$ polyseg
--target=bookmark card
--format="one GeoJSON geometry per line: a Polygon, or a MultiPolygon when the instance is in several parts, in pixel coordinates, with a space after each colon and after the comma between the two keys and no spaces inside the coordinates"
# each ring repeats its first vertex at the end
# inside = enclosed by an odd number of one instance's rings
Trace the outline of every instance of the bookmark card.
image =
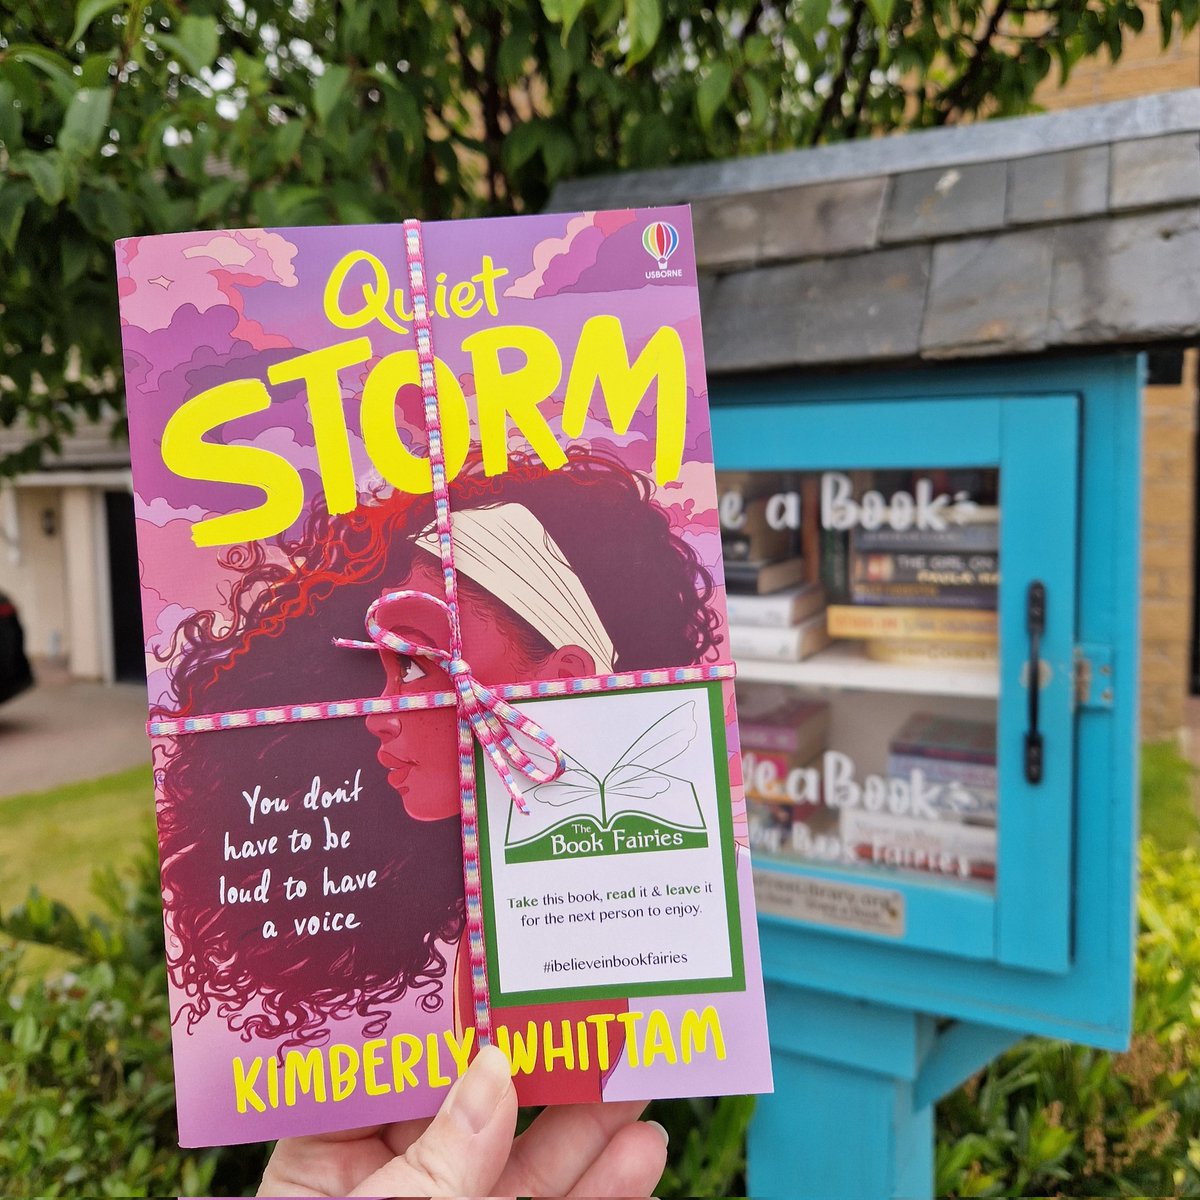
{"type": "Polygon", "coordinates": [[[201,232],[125,240],[117,246],[181,1143],[190,1146],[244,1142],[400,1120],[434,1113],[485,1037],[507,1053],[525,1104],[768,1091],[770,1071],[734,707],[695,266],[686,208],[392,226],[201,232]]]}

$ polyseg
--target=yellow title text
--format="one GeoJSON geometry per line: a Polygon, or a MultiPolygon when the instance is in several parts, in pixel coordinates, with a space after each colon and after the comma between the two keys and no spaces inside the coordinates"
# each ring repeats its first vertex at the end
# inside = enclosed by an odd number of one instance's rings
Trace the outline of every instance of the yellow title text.
{"type": "MultiPolygon", "coordinates": [[[[217,546],[269,538],[289,528],[303,512],[304,487],[297,465],[267,448],[237,443],[232,429],[217,441],[209,436],[241,418],[269,410],[273,402],[271,387],[302,383],[325,502],[331,515],[350,512],[359,502],[349,436],[342,374],[371,363],[362,386],[358,417],[366,452],[382,478],[399,491],[423,495],[433,489],[430,461],[404,444],[396,419],[396,397],[401,387],[422,385],[417,350],[394,351],[377,358],[370,337],[363,335],[278,362],[267,368],[267,380],[248,378],[220,383],[186,400],[168,419],[160,447],[165,466],[179,478],[257,487],[264,500],[255,507],[195,521],[191,535],[197,547],[217,546]]],[[[681,338],[671,325],[660,326],[631,361],[621,320],[603,313],[585,322],[567,369],[553,337],[534,325],[498,324],[473,332],[461,341],[475,382],[474,418],[485,475],[499,475],[507,471],[510,430],[515,428],[547,469],[561,468],[568,459],[542,408],[566,378],[560,429],[567,440],[581,436],[597,390],[610,428],[624,436],[644,399],[655,386],[655,478],[659,485],[679,478],[687,417],[686,363],[681,338]]],[[[402,294],[378,274],[363,286],[363,305],[346,311],[341,300],[346,277],[342,261],[335,270],[325,294],[326,315],[337,328],[356,328],[375,320],[403,332],[392,313],[406,316],[402,294]]],[[[434,367],[447,476],[452,480],[465,464],[471,444],[472,417],[459,378],[440,357],[434,367]]],[[[502,273],[486,258],[479,274],[448,289],[440,283],[435,309],[467,318],[482,310],[496,315],[495,279],[502,273]]],[[[378,273],[384,269],[377,259],[364,255],[378,273]]]]}
{"type": "MultiPolygon", "coordinates": [[[[474,1029],[468,1028],[461,1037],[450,1030],[421,1037],[406,1033],[366,1041],[360,1045],[336,1043],[326,1047],[287,1050],[282,1056],[233,1057],[232,1068],[235,1104],[238,1114],[293,1107],[303,1099],[321,1104],[342,1102],[358,1095],[376,1096],[420,1088],[445,1089],[465,1071],[475,1044],[474,1029]]],[[[699,1055],[710,1054],[722,1062],[727,1057],[723,1033],[716,1009],[710,1005],[699,1011],[687,1009],[674,1027],[665,1011],[592,1014],[581,1020],[528,1021],[523,1028],[496,1027],[494,1042],[509,1059],[513,1076],[528,1075],[540,1068],[550,1074],[609,1070],[621,1049],[620,1034],[624,1035],[623,1054],[631,1069],[659,1064],[688,1065],[699,1055]]]]}

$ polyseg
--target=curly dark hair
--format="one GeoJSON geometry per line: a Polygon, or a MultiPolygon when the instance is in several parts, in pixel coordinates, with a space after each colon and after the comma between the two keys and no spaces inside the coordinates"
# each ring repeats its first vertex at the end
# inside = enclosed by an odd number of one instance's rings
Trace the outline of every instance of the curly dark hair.
{"type": "MultiPolygon", "coordinates": [[[[464,921],[460,837],[456,821],[416,821],[394,798],[363,720],[345,717],[293,727],[259,727],[225,733],[215,754],[210,733],[165,740],[156,748],[162,873],[170,977],[185,999],[175,1018],[193,1026],[213,1008],[241,1035],[304,1044],[326,1041],[328,1021],[359,1017],[365,1037],[385,1030],[392,1006],[411,991],[427,1012],[441,1007],[447,962],[440,945],[458,940],[464,921]],[[295,825],[320,838],[325,818],[353,835],[336,859],[339,873],[378,872],[375,886],[350,896],[359,926],[355,936],[306,935],[293,926],[292,916],[322,912],[342,899],[282,900],[283,879],[271,876],[272,900],[228,903],[216,883],[253,890],[267,866],[304,868],[304,854],[239,858],[242,839],[284,834],[295,825]],[[362,799],[319,813],[300,809],[300,797],[316,775],[325,790],[360,783],[362,799]],[[266,795],[290,797],[290,818],[271,814],[249,828],[247,794],[259,785],[266,795]],[[277,937],[262,936],[266,920],[277,923],[277,937]]],[[[230,548],[221,563],[236,575],[231,592],[232,622],[212,611],[195,613],[178,627],[171,650],[176,707],[159,715],[192,715],[282,703],[315,702],[379,694],[381,669],[375,656],[336,649],[334,636],[360,636],[364,610],[383,588],[400,586],[412,570],[415,534],[434,519],[430,496],[371,496],[352,513],[334,517],[315,504],[299,535],[230,548]]],[[[653,501],[651,483],[608,459],[575,453],[560,471],[517,462],[503,475],[487,479],[475,463],[451,485],[452,509],[518,502],[537,516],[571,562],[614,643],[619,671],[702,663],[716,654],[719,620],[710,607],[714,586],[704,566],[653,501]]],[[[527,661],[547,657],[554,649],[516,613],[508,630],[527,661]]],[[[460,576],[462,603],[479,602],[487,593],[460,576]]]]}

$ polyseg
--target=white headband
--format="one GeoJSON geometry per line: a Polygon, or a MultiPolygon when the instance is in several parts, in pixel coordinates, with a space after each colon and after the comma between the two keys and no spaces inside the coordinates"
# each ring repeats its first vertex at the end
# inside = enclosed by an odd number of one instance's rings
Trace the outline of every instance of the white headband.
{"type": "MultiPolygon", "coordinates": [[[[455,567],[528,622],[557,649],[574,644],[591,654],[598,674],[613,672],[615,650],[591,600],[557,543],[531,511],[519,503],[502,503],[490,507],[455,510],[451,514],[455,567]]],[[[417,536],[414,544],[435,556],[439,556],[437,527],[430,525],[417,536]]]]}

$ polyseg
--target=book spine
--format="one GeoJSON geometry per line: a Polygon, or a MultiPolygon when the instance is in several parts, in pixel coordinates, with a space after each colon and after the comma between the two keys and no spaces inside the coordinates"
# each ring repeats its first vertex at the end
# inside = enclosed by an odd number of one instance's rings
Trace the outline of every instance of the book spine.
{"type": "Polygon", "coordinates": [[[839,602],[849,598],[850,582],[850,565],[849,534],[842,530],[822,529],[820,537],[821,555],[821,567],[820,576],[830,601],[839,602]]]}
{"type": "Polygon", "coordinates": [[[997,636],[997,618],[995,612],[986,610],[848,605],[830,605],[827,610],[828,632],[831,637],[857,638],[876,637],[902,638],[907,637],[975,642],[993,642],[997,636]]]}
{"type": "Polygon", "coordinates": [[[922,754],[899,753],[893,749],[888,758],[888,774],[893,777],[908,778],[914,770],[920,770],[928,781],[935,783],[957,782],[968,788],[981,794],[991,792],[994,796],[997,785],[997,767],[993,764],[935,757],[922,754]]]}
{"type": "Polygon", "coordinates": [[[765,597],[732,594],[727,596],[727,615],[730,623],[754,628],[778,629],[791,627],[794,622],[795,598],[791,596],[765,597]]]}
{"type": "Polygon", "coordinates": [[[727,615],[730,623],[755,628],[789,628],[804,616],[814,612],[822,606],[823,600],[818,589],[813,592],[768,595],[764,596],[732,594],[727,596],[727,615]]]}
{"type": "Polygon", "coordinates": [[[855,547],[861,552],[880,552],[901,551],[911,553],[939,553],[972,552],[996,554],[999,550],[999,524],[993,522],[953,526],[941,531],[916,529],[898,530],[887,527],[871,530],[859,529],[855,536],[855,547]]]}
{"type": "Polygon", "coordinates": [[[996,642],[982,643],[925,641],[920,639],[900,640],[877,638],[866,643],[866,655],[873,660],[901,665],[913,665],[937,667],[995,667],[998,661],[998,646],[996,642]]]}
{"type": "Polygon", "coordinates": [[[842,811],[840,829],[843,840],[854,849],[856,858],[888,865],[968,876],[987,877],[980,868],[994,868],[996,857],[996,829],[985,826],[965,824],[956,820],[927,820],[847,809],[842,811]]]}
{"type": "Polygon", "coordinates": [[[855,580],[889,583],[922,583],[948,587],[984,588],[997,586],[999,582],[998,556],[994,554],[973,554],[930,552],[865,552],[857,549],[853,557],[853,573],[855,580]]]}
{"type": "Polygon", "coordinates": [[[782,629],[743,627],[731,624],[729,628],[731,654],[735,659],[739,657],[796,662],[808,657],[828,645],[829,638],[823,614],[798,626],[782,629]]]}
{"type": "Polygon", "coordinates": [[[896,606],[965,608],[994,611],[997,603],[997,592],[995,587],[965,587],[943,586],[929,583],[889,581],[885,582],[855,580],[851,585],[851,601],[858,604],[896,606]]]}
{"type": "Polygon", "coordinates": [[[823,748],[824,731],[828,724],[828,710],[820,710],[795,722],[777,723],[766,721],[739,722],[739,739],[742,750],[783,753],[795,756],[803,756],[805,761],[823,748]],[[809,746],[816,746],[810,753],[809,746]]]}
{"type": "Polygon", "coordinates": [[[795,627],[778,629],[766,628],[741,627],[731,624],[729,630],[731,652],[734,658],[743,657],[757,659],[799,661],[801,648],[800,629],[795,627]]]}
{"type": "Polygon", "coordinates": [[[894,740],[889,747],[890,754],[957,763],[966,763],[994,767],[996,759],[994,750],[988,751],[969,748],[933,746],[924,743],[901,740],[894,740]]]}

